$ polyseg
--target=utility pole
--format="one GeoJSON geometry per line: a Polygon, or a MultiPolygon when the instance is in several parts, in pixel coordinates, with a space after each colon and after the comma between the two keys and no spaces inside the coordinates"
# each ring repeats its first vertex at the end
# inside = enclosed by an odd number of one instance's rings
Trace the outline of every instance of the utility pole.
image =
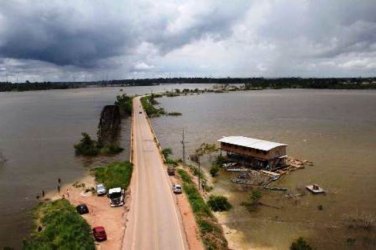
{"type": "Polygon", "coordinates": [[[198,188],[200,192],[201,189],[201,166],[200,161],[200,157],[199,155],[197,159],[198,161],[198,166],[199,170],[198,177],[198,188]]]}
{"type": "Polygon", "coordinates": [[[186,160],[185,147],[185,141],[184,130],[183,128],[182,138],[182,142],[181,140],[182,146],[182,157],[184,165],[186,163],[185,158],[186,160]]]}

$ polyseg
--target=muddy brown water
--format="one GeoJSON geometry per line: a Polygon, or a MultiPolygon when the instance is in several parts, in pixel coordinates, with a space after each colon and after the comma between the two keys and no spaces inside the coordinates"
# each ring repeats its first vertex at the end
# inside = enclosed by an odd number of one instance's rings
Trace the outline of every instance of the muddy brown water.
{"type": "Polygon", "coordinates": [[[129,120],[123,122],[121,145],[125,148],[124,152],[115,157],[99,157],[94,160],[86,160],[74,156],[73,144],[77,143],[81,136],[81,132],[86,132],[95,137],[100,113],[103,106],[114,103],[116,95],[126,92],[130,95],[164,91],[179,88],[204,88],[210,85],[188,85],[180,84],[149,87],[111,88],[94,88],[63,90],[35,91],[16,93],[0,93],[0,229],[0,247],[9,246],[17,249],[21,248],[23,238],[27,236],[32,224],[31,210],[37,203],[36,196],[43,191],[56,190],[58,177],[62,179],[63,184],[77,180],[84,175],[90,166],[102,165],[109,162],[128,159],[129,131],[129,120]]]}
{"type": "Polygon", "coordinates": [[[268,90],[167,98],[158,99],[164,108],[182,112],[184,116],[174,117],[164,117],[152,119],[152,123],[162,145],[173,149],[176,158],[181,158],[181,132],[185,130],[187,155],[191,154],[202,142],[213,143],[223,136],[240,135],[287,143],[289,156],[314,161],[314,166],[291,173],[277,181],[276,185],[289,188],[290,193],[296,194],[308,184],[317,183],[327,190],[327,195],[313,195],[308,193],[296,199],[288,199],[285,193],[264,191],[262,202],[279,208],[263,207],[253,213],[249,213],[240,203],[247,200],[248,193],[229,181],[233,174],[223,173],[216,180],[214,193],[226,194],[235,208],[221,216],[221,221],[232,230],[230,236],[238,240],[238,249],[258,248],[263,249],[288,249],[292,241],[300,236],[306,238],[311,245],[318,249],[376,249],[376,228],[369,230],[351,228],[350,218],[365,218],[375,220],[376,216],[376,91],[338,90],[291,90],[268,90]],[[321,205],[323,210],[317,209],[321,205]]]}

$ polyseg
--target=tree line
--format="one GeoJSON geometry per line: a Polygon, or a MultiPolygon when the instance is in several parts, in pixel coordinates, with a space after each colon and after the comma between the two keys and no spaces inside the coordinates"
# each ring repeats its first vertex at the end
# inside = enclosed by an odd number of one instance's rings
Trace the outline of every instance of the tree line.
{"type": "Polygon", "coordinates": [[[0,92],[9,91],[47,90],[50,89],[62,89],[86,87],[89,85],[94,85],[99,87],[116,86],[150,86],[164,84],[186,84],[190,83],[201,84],[244,84],[246,89],[260,89],[271,88],[275,89],[284,88],[302,88],[325,89],[376,89],[376,77],[340,78],[305,78],[297,77],[275,78],[265,78],[261,77],[255,78],[224,78],[188,77],[178,77],[174,78],[156,78],[134,79],[113,80],[105,81],[77,82],[31,82],[27,81],[24,83],[0,82],[0,92]]]}

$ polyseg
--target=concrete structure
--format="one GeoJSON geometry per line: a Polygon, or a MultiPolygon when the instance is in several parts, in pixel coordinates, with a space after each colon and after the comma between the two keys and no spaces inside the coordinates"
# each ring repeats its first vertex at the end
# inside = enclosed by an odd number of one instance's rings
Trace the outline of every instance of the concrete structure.
{"type": "Polygon", "coordinates": [[[285,165],[285,160],[287,157],[286,152],[287,148],[287,144],[285,144],[268,141],[245,137],[243,136],[231,136],[227,137],[224,137],[219,140],[221,150],[226,152],[229,157],[235,158],[241,161],[244,165],[255,168],[262,169],[267,169],[272,170],[280,167],[285,165]]]}

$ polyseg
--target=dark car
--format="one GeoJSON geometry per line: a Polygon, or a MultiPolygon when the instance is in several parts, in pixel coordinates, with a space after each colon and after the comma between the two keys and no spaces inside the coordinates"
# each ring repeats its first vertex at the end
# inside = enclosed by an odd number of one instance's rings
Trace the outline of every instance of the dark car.
{"type": "Polygon", "coordinates": [[[170,165],[167,169],[168,175],[173,176],[175,175],[175,168],[171,166],[170,165]]]}
{"type": "Polygon", "coordinates": [[[85,214],[89,213],[89,210],[86,204],[81,204],[77,206],[76,209],[79,214],[85,214]]]}
{"type": "Polygon", "coordinates": [[[93,231],[93,235],[96,241],[103,241],[107,240],[107,236],[104,228],[105,227],[99,226],[92,228],[93,231]]]}

